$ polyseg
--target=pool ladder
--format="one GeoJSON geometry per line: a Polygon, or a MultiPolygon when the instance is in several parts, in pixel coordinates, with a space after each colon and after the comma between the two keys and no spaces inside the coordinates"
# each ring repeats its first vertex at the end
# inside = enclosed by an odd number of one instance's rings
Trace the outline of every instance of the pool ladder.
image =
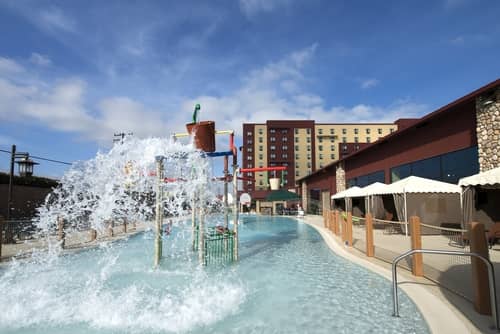
{"type": "Polygon", "coordinates": [[[461,256],[475,257],[481,259],[486,265],[488,269],[490,296],[491,310],[496,330],[500,332],[500,327],[496,295],[496,287],[495,282],[494,267],[491,261],[479,254],[471,252],[452,251],[421,249],[414,249],[404,253],[395,258],[392,263],[392,269],[393,287],[392,291],[393,297],[393,317],[399,317],[399,310],[397,288],[397,265],[399,261],[411,255],[418,253],[461,256]]]}

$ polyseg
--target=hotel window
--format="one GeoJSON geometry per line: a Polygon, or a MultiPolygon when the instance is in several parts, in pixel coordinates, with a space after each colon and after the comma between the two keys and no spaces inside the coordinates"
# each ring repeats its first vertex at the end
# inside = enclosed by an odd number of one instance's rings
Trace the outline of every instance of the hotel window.
{"type": "Polygon", "coordinates": [[[371,130],[372,129],[368,128],[366,130],[366,134],[370,134],[371,130]]]}
{"type": "Polygon", "coordinates": [[[359,129],[357,128],[354,129],[354,134],[358,134],[359,133],[359,129]]]}
{"type": "Polygon", "coordinates": [[[247,136],[252,136],[253,134],[253,132],[249,131],[247,132],[247,136]]]}
{"type": "Polygon", "coordinates": [[[323,160],[323,154],[319,154],[319,159],[322,160],[323,160]]]}
{"type": "Polygon", "coordinates": [[[274,129],[270,129],[270,133],[273,134],[277,131],[274,129]]]}
{"type": "Polygon", "coordinates": [[[307,137],[307,143],[310,143],[311,142],[311,138],[309,137],[307,137]]]}
{"type": "Polygon", "coordinates": [[[333,138],[330,138],[330,142],[333,143],[335,142],[335,138],[331,137],[333,138]]]}
{"type": "Polygon", "coordinates": [[[390,130],[390,133],[393,133],[394,131],[394,129],[392,127],[390,130]]]}
{"type": "Polygon", "coordinates": [[[263,154],[259,154],[259,159],[262,160],[263,158],[263,154]]]}
{"type": "Polygon", "coordinates": [[[333,128],[330,129],[330,133],[332,136],[335,132],[333,128]]]}
{"type": "Polygon", "coordinates": [[[298,143],[299,141],[299,137],[295,137],[295,143],[298,143]]]}
{"type": "Polygon", "coordinates": [[[250,185],[254,182],[251,181],[247,181],[247,184],[250,185]]]}
{"type": "Polygon", "coordinates": [[[307,157],[308,160],[312,159],[311,158],[311,154],[308,154],[307,157]]]}
{"type": "Polygon", "coordinates": [[[311,134],[311,129],[309,128],[307,128],[306,132],[307,134],[311,134]]]}
{"type": "Polygon", "coordinates": [[[263,168],[263,166],[264,168],[263,163],[259,163],[259,168],[263,168]]]}
{"type": "Polygon", "coordinates": [[[281,132],[283,134],[287,134],[287,129],[282,129],[281,132]]]}
{"type": "Polygon", "coordinates": [[[288,138],[286,137],[282,137],[282,141],[285,142],[287,142],[288,138]]]}
{"type": "Polygon", "coordinates": [[[323,142],[323,138],[321,136],[319,139],[320,144],[321,143],[323,142]]]}
{"type": "Polygon", "coordinates": [[[318,134],[323,134],[323,129],[319,128],[321,129],[318,129],[318,134]]]}
{"type": "Polygon", "coordinates": [[[276,138],[274,137],[270,137],[270,142],[275,142],[276,140],[276,138]]]}
{"type": "Polygon", "coordinates": [[[307,145],[307,151],[311,151],[311,145],[307,145]]]}
{"type": "Polygon", "coordinates": [[[277,148],[276,147],[275,145],[271,145],[270,148],[271,151],[273,151],[277,148]]]}
{"type": "Polygon", "coordinates": [[[258,131],[258,132],[261,136],[263,134],[263,130],[261,127],[258,131]]]}
{"type": "Polygon", "coordinates": [[[323,146],[321,145],[318,146],[319,151],[323,151],[323,146]]]}
{"type": "Polygon", "coordinates": [[[297,169],[299,168],[299,164],[297,162],[295,165],[296,170],[297,169]]]}
{"type": "Polygon", "coordinates": [[[342,134],[345,134],[343,135],[347,134],[347,129],[343,128],[342,130],[342,134]]]}
{"type": "Polygon", "coordinates": [[[335,151],[335,145],[331,145],[330,147],[331,151],[335,151]]]}
{"type": "Polygon", "coordinates": [[[378,134],[382,134],[382,129],[380,128],[377,129],[378,133],[378,134]]]}
{"type": "Polygon", "coordinates": [[[298,176],[296,177],[300,176],[300,172],[298,171],[296,171],[295,176],[298,176]]]}
{"type": "Polygon", "coordinates": [[[342,142],[345,143],[347,142],[347,138],[346,137],[342,137],[342,142]]]}
{"type": "Polygon", "coordinates": [[[261,179],[259,182],[260,187],[261,186],[263,185],[263,181],[261,179]]]}
{"type": "Polygon", "coordinates": [[[249,155],[248,157],[247,155],[247,160],[251,161],[252,159],[253,161],[253,157],[249,155]]]}
{"type": "Polygon", "coordinates": [[[331,154],[330,157],[331,159],[335,159],[335,154],[331,154]]]}
{"type": "Polygon", "coordinates": [[[253,168],[253,164],[252,163],[248,163],[247,166],[249,168],[253,168]]]}
{"type": "Polygon", "coordinates": [[[253,143],[252,139],[248,139],[247,142],[247,144],[252,144],[253,143]]]}
{"type": "Polygon", "coordinates": [[[270,158],[273,159],[277,158],[276,157],[276,154],[272,153],[271,155],[270,153],[270,158]]]}
{"type": "Polygon", "coordinates": [[[371,143],[371,137],[366,137],[366,141],[367,143],[371,143]]]}
{"type": "Polygon", "coordinates": [[[299,150],[299,146],[297,145],[295,145],[295,150],[298,151],[299,150]]]}
{"type": "Polygon", "coordinates": [[[288,150],[288,146],[286,145],[285,145],[281,148],[284,150],[288,150]]]}
{"type": "Polygon", "coordinates": [[[296,135],[298,135],[299,131],[299,129],[297,128],[294,129],[296,135]]]}
{"type": "Polygon", "coordinates": [[[287,153],[283,153],[282,156],[283,159],[287,159],[288,158],[288,154],[287,153]]]}
{"type": "Polygon", "coordinates": [[[259,146],[259,151],[263,151],[263,146],[259,146]]]}
{"type": "Polygon", "coordinates": [[[359,142],[359,138],[358,137],[354,137],[354,142],[357,143],[359,142]]]}
{"type": "Polygon", "coordinates": [[[308,162],[307,165],[308,168],[311,168],[312,165],[311,162],[308,162]]]}
{"type": "Polygon", "coordinates": [[[263,137],[259,137],[259,143],[263,143],[263,137]]]}
{"type": "Polygon", "coordinates": [[[251,152],[254,150],[250,147],[248,147],[247,150],[247,152],[251,152]]]}
{"type": "Polygon", "coordinates": [[[342,145],[342,149],[345,153],[346,152],[348,148],[347,145],[342,145]]]}
{"type": "Polygon", "coordinates": [[[295,159],[298,159],[296,160],[300,159],[299,154],[295,154],[295,159]]]}
{"type": "Polygon", "coordinates": [[[359,145],[355,145],[355,150],[359,150],[360,148],[360,146],[359,145]]]}
{"type": "Polygon", "coordinates": [[[247,172],[246,176],[247,175],[249,177],[254,176],[252,174],[254,173],[250,172],[247,172]]]}

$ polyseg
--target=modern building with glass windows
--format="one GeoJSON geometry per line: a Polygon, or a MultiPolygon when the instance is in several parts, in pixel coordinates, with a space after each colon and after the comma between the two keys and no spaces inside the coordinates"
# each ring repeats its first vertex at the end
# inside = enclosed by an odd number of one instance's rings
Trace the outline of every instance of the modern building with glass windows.
{"type": "Polygon", "coordinates": [[[329,196],[354,185],[362,187],[375,182],[380,182],[388,184],[411,175],[423,177],[456,184],[460,178],[500,166],[500,78],[460,98],[417,120],[399,128],[399,130],[341,159],[298,180],[306,207],[308,198],[321,200],[323,205],[329,205],[329,196]]]}

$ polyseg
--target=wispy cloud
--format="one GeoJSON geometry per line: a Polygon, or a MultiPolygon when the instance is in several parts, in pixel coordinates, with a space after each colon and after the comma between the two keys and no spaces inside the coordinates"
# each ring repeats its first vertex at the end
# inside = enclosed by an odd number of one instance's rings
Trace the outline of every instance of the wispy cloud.
{"type": "Polygon", "coordinates": [[[243,13],[248,17],[251,17],[259,13],[266,12],[270,12],[276,9],[287,5],[291,3],[291,0],[239,0],[240,8],[243,13]]]}
{"type": "Polygon", "coordinates": [[[367,89],[372,88],[378,86],[380,82],[378,79],[374,78],[370,78],[362,80],[361,81],[361,88],[363,89],[367,89]]]}
{"type": "Polygon", "coordinates": [[[42,66],[49,66],[51,63],[51,61],[49,57],[45,55],[42,55],[38,53],[35,52],[31,54],[30,58],[30,62],[37,65],[42,66]]]}
{"type": "Polygon", "coordinates": [[[39,12],[38,17],[40,25],[41,25],[48,30],[54,31],[58,31],[73,32],[76,30],[76,21],[57,7],[50,7],[52,8],[43,9],[39,12]]]}
{"type": "MultiPolygon", "coordinates": [[[[15,82],[7,77],[0,75],[0,119],[15,121],[31,121],[58,131],[75,133],[88,140],[106,144],[113,132],[132,132],[139,137],[154,136],[164,136],[174,132],[184,132],[184,125],[188,123],[195,103],[202,103],[201,119],[215,120],[218,129],[233,129],[239,132],[243,122],[264,122],[269,119],[309,119],[321,122],[389,122],[401,117],[418,117],[428,110],[426,106],[407,100],[395,102],[387,107],[362,104],[355,104],[351,106],[326,106],[322,97],[304,88],[307,79],[304,70],[313,59],[318,45],[314,44],[305,48],[289,53],[279,60],[255,69],[243,77],[239,86],[223,95],[203,95],[184,98],[178,95],[178,105],[172,110],[158,110],[128,96],[108,96],[95,101],[88,100],[87,94],[90,85],[80,78],[68,78],[51,82],[26,81],[27,83],[15,82]]],[[[11,69],[23,68],[13,60],[2,57],[4,66],[11,69]]],[[[29,76],[29,69],[25,69],[25,75],[29,76]]]]}
{"type": "Polygon", "coordinates": [[[8,74],[24,72],[24,67],[19,64],[13,60],[6,58],[0,57],[0,74],[8,74]]]}

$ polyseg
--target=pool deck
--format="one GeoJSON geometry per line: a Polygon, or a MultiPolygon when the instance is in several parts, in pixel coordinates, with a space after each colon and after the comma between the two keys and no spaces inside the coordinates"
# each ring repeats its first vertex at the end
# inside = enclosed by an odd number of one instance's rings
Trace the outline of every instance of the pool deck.
{"type": "MultiPolygon", "coordinates": [[[[471,302],[427,279],[412,276],[410,272],[404,269],[398,269],[399,288],[403,290],[415,303],[427,322],[432,333],[498,333],[492,328],[493,322],[492,317],[479,315],[474,309],[471,302]]],[[[331,249],[337,254],[346,258],[351,261],[369,269],[392,281],[392,271],[389,263],[373,258],[366,257],[364,253],[354,248],[343,245],[340,238],[324,227],[322,216],[308,216],[299,219],[317,230],[331,249]]],[[[393,250],[398,254],[408,251],[407,238],[401,238],[401,242],[394,243],[394,239],[390,239],[393,250]]],[[[400,316],[405,316],[401,311],[400,316]]]]}

